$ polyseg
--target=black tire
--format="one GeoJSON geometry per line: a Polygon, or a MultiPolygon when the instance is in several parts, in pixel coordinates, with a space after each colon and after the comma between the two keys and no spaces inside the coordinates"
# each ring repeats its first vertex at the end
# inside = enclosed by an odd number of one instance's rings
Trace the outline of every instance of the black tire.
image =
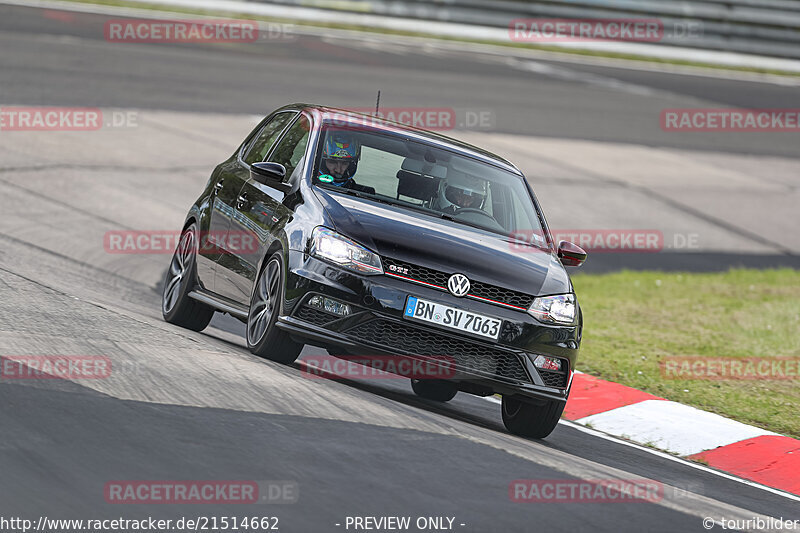
{"type": "Polygon", "coordinates": [[[296,360],[304,345],[294,342],[286,332],[280,330],[276,325],[284,295],[284,266],[282,253],[278,251],[269,258],[257,279],[253,292],[246,327],[246,335],[248,347],[252,353],[270,360],[286,364],[291,364],[296,360]]]}
{"type": "Polygon", "coordinates": [[[193,223],[182,232],[178,245],[165,275],[164,286],[162,293],[162,315],[167,322],[195,331],[201,331],[207,327],[214,314],[214,309],[188,296],[196,284],[196,268],[197,240],[196,224],[193,223]]]}
{"type": "Polygon", "coordinates": [[[413,390],[418,396],[432,401],[441,402],[446,402],[452,400],[456,395],[458,390],[455,384],[451,382],[443,380],[423,380],[411,379],[411,385],[413,390]]]}
{"type": "Polygon", "coordinates": [[[566,403],[559,401],[549,401],[541,406],[512,397],[502,396],[502,416],[505,427],[513,434],[525,437],[540,438],[545,438],[554,430],[560,418],[566,403]]]}

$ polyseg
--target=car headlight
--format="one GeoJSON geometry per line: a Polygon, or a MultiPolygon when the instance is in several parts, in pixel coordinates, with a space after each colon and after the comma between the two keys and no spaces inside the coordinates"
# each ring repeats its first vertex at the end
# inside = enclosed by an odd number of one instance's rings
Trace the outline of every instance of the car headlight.
{"type": "Polygon", "coordinates": [[[313,231],[311,255],[315,257],[327,260],[354,271],[365,274],[383,274],[384,270],[379,256],[366,248],[328,228],[318,227],[313,231]]]}
{"type": "Polygon", "coordinates": [[[574,293],[535,298],[531,306],[528,310],[528,313],[541,322],[566,325],[571,325],[575,324],[577,311],[577,307],[574,293]]]}

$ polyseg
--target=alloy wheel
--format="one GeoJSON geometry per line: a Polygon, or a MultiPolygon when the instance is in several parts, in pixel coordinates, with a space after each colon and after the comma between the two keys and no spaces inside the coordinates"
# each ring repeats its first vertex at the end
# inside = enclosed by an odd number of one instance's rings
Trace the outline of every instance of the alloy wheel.
{"type": "Polygon", "coordinates": [[[195,233],[194,226],[190,226],[183,234],[169,266],[169,271],[168,280],[165,284],[162,300],[162,307],[165,314],[170,312],[177,302],[180,296],[182,286],[187,280],[187,275],[190,270],[195,250],[195,233]]]}
{"type": "Polygon", "coordinates": [[[264,336],[277,306],[280,284],[280,265],[277,259],[273,259],[268,264],[259,279],[253,298],[247,325],[247,331],[248,341],[251,346],[258,344],[264,336]]]}

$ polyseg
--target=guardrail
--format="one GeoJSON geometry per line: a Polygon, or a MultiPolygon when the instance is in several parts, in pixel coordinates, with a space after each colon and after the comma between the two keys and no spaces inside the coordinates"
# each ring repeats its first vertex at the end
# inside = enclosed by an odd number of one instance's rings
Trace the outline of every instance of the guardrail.
{"type": "Polygon", "coordinates": [[[523,18],[601,19],[606,18],[658,18],[666,30],[658,44],[792,58],[800,58],[800,0],[703,0],[693,1],[671,0],[554,0],[536,1],[514,0],[255,0],[261,2],[411,18],[503,28],[508,28],[512,20],[523,18]]]}

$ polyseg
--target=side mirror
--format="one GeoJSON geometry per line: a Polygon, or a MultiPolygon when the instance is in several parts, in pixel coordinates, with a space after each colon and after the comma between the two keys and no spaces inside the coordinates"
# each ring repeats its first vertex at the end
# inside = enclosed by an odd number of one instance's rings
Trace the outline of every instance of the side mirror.
{"type": "Polygon", "coordinates": [[[286,175],[286,170],[284,166],[278,163],[270,162],[253,163],[250,167],[250,174],[251,178],[258,182],[281,191],[282,192],[287,192],[291,189],[291,185],[283,181],[286,175]]]}
{"type": "Polygon", "coordinates": [[[563,240],[559,242],[558,251],[558,256],[561,262],[565,266],[570,266],[579,267],[584,263],[588,255],[586,251],[571,242],[563,240]]]}

